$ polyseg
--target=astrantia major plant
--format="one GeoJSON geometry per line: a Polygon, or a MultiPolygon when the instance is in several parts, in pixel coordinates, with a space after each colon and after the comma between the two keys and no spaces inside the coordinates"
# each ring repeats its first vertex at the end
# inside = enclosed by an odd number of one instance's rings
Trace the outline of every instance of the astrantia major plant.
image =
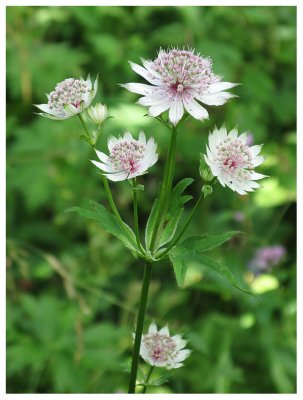
{"type": "Polygon", "coordinates": [[[147,333],[143,335],[149,288],[153,266],[160,261],[167,260],[167,265],[172,265],[178,286],[183,288],[188,264],[194,262],[211,269],[220,275],[236,288],[243,291],[229,269],[204,253],[219,246],[233,237],[239,232],[232,231],[210,235],[204,233],[181,240],[202,201],[213,193],[216,182],[243,196],[261,186],[256,181],[266,177],[254,170],[264,161],[259,145],[249,146],[246,134],[239,135],[236,128],[228,133],[224,125],[219,129],[215,128],[209,135],[206,153],[201,155],[199,171],[201,178],[201,192],[184,222],[181,218],[184,210],[184,206],[192,197],[184,194],[187,188],[193,182],[193,178],[184,178],[174,186],[174,172],[179,124],[191,116],[201,121],[208,117],[208,112],[201,104],[220,106],[235,95],[226,91],[237,84],[222,81],[212,70],[212,61],[190,50],[171,49],[166,51],[161,49],[154,61],[142,60],[143,66],[131,63],[131,68],[151,84],[131,83],[121,85],[130,91],[142,95],[138,103],[149,108],[149,114],[168,129],[169,143],[162,182],[158,196],[155,200],[144,230],[144,242],[142,226],[139,222],[138,203],[138,191],[144,191],[144,186],[139,181],[142,175],[150,173],[150,168],[158,161],[158,152],[163,155],[152,137],[142,132],[137,136],[125,131],[123,136],[110,136],[107,143],[108,151],[96,147],[96,143],[104,123],[109,117],[107,107],[101,104],[91,105],[97,89],[97,78],[93,86],[90,80],[69,78],[58,84],[53,92],[48,95],[48,103],[36,106],[43,111],[43,116],[53,119],[61,120],[77,115],[85,132],[79,137],[86,141],[94,150],[98,160],[90,160],[99,170],[111,212],[103,205],[91,200],[91,210],[75,207],[69,209],[97,222],[99,226],[119,239],[128,250],[138,259],[142,259],[144,266],[142,285],[135,330],[128,393],[146,392],[148,386],[160,383],[150,378],[155,368],[175,369],[181,367],[190,354],[190,350],[185,348],[187,343],[180,335],[170,336],[167,326],[158,331],[155,322],[151,324],[147,333]],[[124,221],[117,207],[108,180],[116,185],[125,180],[130,181],[133,197],[133,229],[124,221]],[[140,382],[137,377],[140,356],[151,367],[140,382]],[[92,129],[86,122],[95,125],[92,129]]]}

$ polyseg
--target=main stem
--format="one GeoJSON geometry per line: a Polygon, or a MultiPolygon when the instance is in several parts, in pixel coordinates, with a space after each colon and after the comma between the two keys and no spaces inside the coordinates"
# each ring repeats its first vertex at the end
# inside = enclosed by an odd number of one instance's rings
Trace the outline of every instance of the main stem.
{"type": "Polygon", "coordinates": [[[177,237],[173,240],[169,246],[161,255],[161,257],[162,257],[168,253],[179,241],[185,232],[192,219],[194,215],[196,210],[199,206],[204,197],[204,195],[202,191],[201,193],[187,220],[184,225],[177,237]]]}
{"type": "Polygon", "coordinates": [[[151,240],[150,250],[153,251],[156,245],[159,230],[161,230],[165,219],[167,208],[171,190],[173,177],[175,160],[176,150],[176,146],[177,132],[176,127],[173,127],[172,130],[168,156],[167,162],[165,168],[163,181],[161,191],[157,216],[151,240]]]}
{"type": "Polygon", "coordinates": [[[133,353],[131,369],[129,382],[129,386],[128,393],[135,393],[136,382],[137,374],[139,359],[140,349],[142,334],[147,302],[150,280],[151,276],[152,264],[146,262],[145,266],[142,286],[139,307],[135,337],[133,353]]]}
{"type": "Polygon", "coordinates": [[[137,189],[137,183],[136,178],[133,178],[132,180],[133,192],[133,205],[134,219],[134,223],[135,233],[137,244],[140,250],[144,252],[144,250],[141,244],[140,239],[139,229],[138,212],[138,208],[137,189]]]}

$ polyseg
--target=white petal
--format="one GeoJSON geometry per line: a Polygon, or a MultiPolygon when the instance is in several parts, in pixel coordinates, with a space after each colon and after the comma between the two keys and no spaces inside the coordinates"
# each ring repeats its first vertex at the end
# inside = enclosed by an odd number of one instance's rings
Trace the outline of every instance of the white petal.
{"type": "Polygon", "coordinates": [[[171,97],[166,97],[163,101],[156,105],[150,107],[149,110],[149,115],[153,117],[155,117],[161,114],[171,107],[172,99],[171,97]]]}
{"type": "Polygon", "coordinates": [[[232,140],[236,139],[238,135],[238,130],[239,129],[235,128],[231,130],[228,135],[228,138],[232,140]]]}
{"type": "Polygon", "coordinates": [[[255,157],[252,161],[252,165],[255,167],[260,165],[264,162],[265,158],[264,156],[259,156],[255,157]]]}
{"type": "Polygon", "coordinates": [[[119,173],[114,173],[104,174],[104,176],[106,176],[109,180],[114,181],[122,181],[127,179],[128,177],[127,173],[123,172],[119,173]]]}
{"type": "Polygon", "coordinates": [[[245,189],[244,191],[241,186],[235,181],[237,180],[231,179],[232,180],[228,181],[227,186],[241,195],[246,195],[245,189]]]}
{"type": "Polygon", "coordinates": [[[234,87],[240,85],[240,83],[220,82],[217,82],[209,86],[208,91],[208,93],[215,93],[229,89],[234,87]]]}
{"type": "Polygon", "coordinates": [[[142,130],[139,134],[139,141],[144,145],[146,145],[146,139],[145,135],[143,131],[142,130]]]}
{"type": "Polygon", "coordinates": [[[179,350],[183,349],[186,346],[187,342],[186,340],[182,339],[182,336],[180,335],[176,335],[172,337],[176,344],[176,349],[179,350]]]}
{"type": "Polygon", "coordinates": [[[126,140],[133,140],[133,138],[130,132],[126,131],[124,134],[123,139],[126,140]]]}
{"type": "Polygon", "coordinates": [[[200,96],[197,96],[197,99],[206,104],[212,106],[217,106],[225,104],[228,100],[229,99],[234,97],[238,97],[238,96],[228,92],[220,92],[218,93],[211,93],[200,96]]]}
{"type": "Polygon", "coordinates": [[[242,142],[245,146],[246,144],[248,133],[246,132],[242,133],[238,138],[241,142],[242,140],[242,142]]]}
{"type": "Polygon", "coordinates": [[[255,145],[250,147],[249,146],[249,150],[252,157],[253,157],[257,156],[260,152],[263,146],[261,145],[255,145]]]}
{"type": "Polygon", "coordinates": [[[137,101],[137,104],[144,106],[153,106],[158,104],[159,103],[164,101],[167,97],[171,98],[171,96],[169,92],[161,88],[162,89],[156,88],[159,90],[154,90],[150,95],[142,97],[137,101]]]}
{"type": "Polygon", "coordinates": [[[154,86],[138,83],[129,83],[125,84],[122,84],[119,86],[123,87],[131,92],[136,93],[142,95],[147,95],[152,93],[155,87],[154,86]]]}
{"type": "Polygon", "coordinates": [[[169,337],[169,330],[167,326],[163,327],[159,332],[159,333],[168,335],[169,337]]]}
{"type": "Polygon", "coordinates": [[[169,113],[169,120],[170,120],[172,124],[176,126],[181,119],[184,113],[183,104],[181,99],[177,97],[175,97],[172,101],[171,108],[170,106],[169,113]]]}
{"type": "Polygon", "coordinates": [[[157,327],[155,323],[156,322],[152,322],[149,327],[148,333],[150,334],[152,333],[156,333],[157,331],[157,327]]]}
{"type": "Polygon", "coordinates": [[[188,113],[192,115],[195,118],[199,120],[202,120],[208,118],[208,113],[206,109],[200,105],[193,99],[190,100],[190,102],[187,98],[185,101],[183,97],[183,100],[184,106],[188,113]]]}
{"type": "Polygon", "coordinates": [[[102,152],[97,150],[96,148],[95,151],[97,155],[100,160],[101,161],[105,163],[109,162],[108,161],[108,157],[109,158],[107,155],[102,152]]]}
{"type": "Polygon", "coordinates": [[[175,363],[177,364],[173,364],[167,369],[176,369],[181,367],[185,364],[181,363],[175,363]]]}
{"type": "Polygon", "coordinates": [[[49,104],[38,104],[40,105],[35,105],[35,107],[36,107],[42,111],[49,114],[54,115],[56,115],[56,112],[50,109],[48,105],[49,104]]]}
{"type": "Polygon", "coordinates": [[[225,187],[226,185],[225,180],[222,175],[218,175],[217,178],[222,186],[225,187]]]}
{"type": "Polygon", "coordinates": [[[134,72],[135,72],[141,76],[149,82],[155,85],[157,85],[161,84],[161,82],[160,80],[153,77],[151,75],[148,70],[137,64],[129,61],[130,65],[134,72]]]}
{"type": "Polygon", "coordinates": [[[250,177],[251,180],[259,180],[267,177],[269,176],[265,175],[255,172],[253,172],[250,177]]]}
{"type": "Polygon", "coordinates": [[[185,350],[180,350],[177,355],[174,359],[174,362],[178,363],[183,361],[190,355],[191,351],[187,349],[183,349],[185,350]]]}
{"type": "Polygon", "coordinates": [[[108,140],[108,147],[109,151],[111,151],[113,147],[118,141],[118,139],[113,136],[111,136],[108,140]]]}
{"type": "MultiPolygon", "coordinates": [[[[88,74],[87,78],[85,82],[86,82],[90,90],[92,87],[92,82],[90,76],[90,74],[88,74]]],[[[84,81],[82,77],[81,80],[83,80],[84,81]]]]}
{"type": "Polygon", "coordinates": [[[110,166],[94,160],[90,160],[93,164],[103,171],[108,172],[113,172],[112,166],[111,168],[110,166]]]}

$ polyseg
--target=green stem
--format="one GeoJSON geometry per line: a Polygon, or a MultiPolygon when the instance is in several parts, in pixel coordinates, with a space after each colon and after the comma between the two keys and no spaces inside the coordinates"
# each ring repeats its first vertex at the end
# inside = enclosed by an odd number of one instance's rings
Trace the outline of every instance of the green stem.
{"type": "Polygon", "coordinates": [[[80,122],[83,127],[85,131],[87,136],[90,137],[90,134],[87,128],[83,118],[81,114],[81,113],[76,114],[78,115],[80,122]]]}
{"type": "Polygon", "coordinates": [[[151,376],[152,372],[154,368],[154,366],[151,366],[151,367],[144,383],[146,385],[143,388],[142,393],[146,393],[147,387],[147,385],[151,376]]]}
{"type": "Polygon", "coordinates": [[[138,216],[138,208],[137,189],[136,191],[137,183],[136,178],[133,178],[132,180],[133,192],[133,205],[134,219],[134,223],[135,233],[137,244],[141,251],[144,252],[146,252],[145,251],[140,241],[139,227],[138,216]]]}
{"type": "Polygon", "coordinates": [[[105,176],[103,175],[101,175],[103,183],[107,197],[108,201],[113,212],[114,213],[119,224],[129,239],[130,240],[132,241],[132,239],[121,217],[113,199],[113,197],[107,180],[105,176]]]}
{"type": "Polygon", "coordinates": [[[167,254],[180,240],[185,232],[192,219],[194,215],[196,210],[199,206],[204,197],[204,195],[202,191],[201,193],[187,220],[184,225],[177,237],[173,240],[167,249],[161,254],[161,258],[167,254]]]}
{"type": "Polygon", "coordinates": [[[151,276],[152,264],[148,263],[145,263],[144,273],[140,299],[137,321],[133,353],[131,369],[129,382],[129,386],[128,393],[135,393],[136,382],[137,374],[139,359],[140,349],[142,334],[147,302],[150,280],[151,276]]]}
{"type": "Polygon", "coordinates": [[[175,126],[172,129],[171,139],[169,149],[168,157],[165,168],[163,181],[160,195],[159,206],[156,220],[151,240],[150,249],[152,253],[155,248],[159,230],[161,230],[165,219],[167,208],[171,190],[175,163],[176,147],[177,131],[175,126]]]}

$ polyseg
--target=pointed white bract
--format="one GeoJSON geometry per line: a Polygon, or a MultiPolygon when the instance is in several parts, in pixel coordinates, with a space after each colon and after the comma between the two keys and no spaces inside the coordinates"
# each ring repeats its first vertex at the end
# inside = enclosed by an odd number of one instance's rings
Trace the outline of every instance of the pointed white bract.
{"type": "Polygon", "coordinates": [[[182,339],[181,335],[170,336],[169,331],[167,326],[158,331],[155,323],[151,323],[148,333],[142,336],[140,351],[141,357],[149,364],[153,366],[169,369],[178,368],[182,366],[182,362],[190,355],[191,351],[183,348],[187,345],[187,341],[182,339]]]}
{"type": "Polygon", "coordinates": [[[129,132],[125,132],[124,136],[118,138],[110,137],[108,141],[109,156],[97,150],[96,153],[100,161],[91,160],[93,164],[103,171],[104,175],[109,179],[113,181],[122,181],[127,179],[131,179],[137,176],[143,175],[152,166],[158,161],[158,155],[156,152],[157,146],[151,137],[147,142],[144,132],[140,132],[138,140],[134,139],[129,132]]]}
{"type": "Polygon", "coordinates": [[[90,106],[87,110],[87,114],[90,121],[97,125],[101,125],[106,119],[108,116],[108,111],[106,105],[102,105],[101,103],[98,103],[94,106],[90,106]]]}
{"type": "Polygon", "coordinates": [[[208,118],[208,111],[195,100],[208,105],[218,106],[223,104],[229,99],[236,96],[226,91],[226,90],[238,85],[237,83],[222,82],[220,77],[212,72],[212,62],[210,58],[205,58],[199,55],[194,54],[193,50],[184,50],[174,49],[165,51],[161,49],[158,54],[158,57],[153,61],[141,59],[144,67],[137,64],[130,62],[131,68],[151,84],[149,85],[138,83],[128,83],[121,86],[132,92],[142,95],[144,96],[139,99],[138,104],[148,107],[150,116],[156,117],[169,109],[169,120],[173,125],[177,125],[186,111],[199,121],[208,118]]]}
{"type": "Polygon", "coordinates": [[[255,168],[263,163],[265,158],[259,155],[263,145],[255,145],[251,147],[247,145],[247,136],[246,132],[238,136],[238,130],[235,128],[228,133],[224,126],[219,129],[215,129],[209,136],[208,140],[207,153],[204,157],[206,162],[210,168],[213,175],[218,179],[222,186],[227,186],[239,194],[243,195],[253,191],[261,185],[254,181],[267,177],[254,171],[255,168]]]}
{"type": "Polygon", "coordinates": [[[54,91],[47,95],[48,99],[48,103],[35,106],[44,112],[39,114],[39,115],[56,120],[63,120],[73,116],[82,112],[90,105],[96,94],[98,86],[98,79],[97,77],[93,85],[89,76],[88,76],[87,80],[81,79],[68,78],[57,84],[54,91]]]}

